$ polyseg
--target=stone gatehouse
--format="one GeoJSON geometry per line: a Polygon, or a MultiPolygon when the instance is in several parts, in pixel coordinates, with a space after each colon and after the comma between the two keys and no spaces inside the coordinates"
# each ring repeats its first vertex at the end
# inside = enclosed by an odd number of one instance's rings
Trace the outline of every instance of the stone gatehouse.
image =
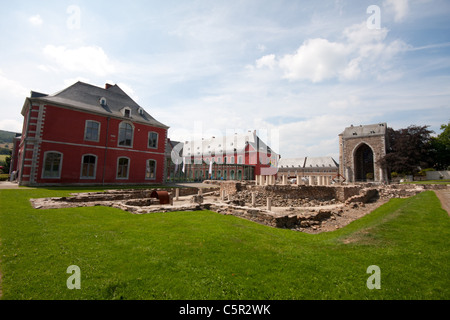
{"type": "Polygon", "coordinates": [[[379,124],[352,126],[348,127],[339,135],[340,153],[340,174],[349,182],[363,182],[367,181],[382,182],[387,180],[387,172],[377,162],[386,154],[387,134],[387,123],[379,123],[379,124]]]}

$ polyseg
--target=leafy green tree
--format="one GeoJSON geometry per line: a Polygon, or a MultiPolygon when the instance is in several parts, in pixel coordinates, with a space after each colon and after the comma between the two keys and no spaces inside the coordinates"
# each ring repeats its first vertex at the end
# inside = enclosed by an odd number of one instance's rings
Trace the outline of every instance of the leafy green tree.
{"type": "Polygon", "coordinates": [[[9,156],[7,156],[4,161],[0,161],[0,167],[4,168],[2,169],[0,169],[0,173],[4,173],[5,174],[9,173],[11,162],[11,157],[9,156]]]}
{"type": "Polygon", "coordinates": [[[442,132],[436,137],[431,137],[431,149],[433,156],[434,161],[433,163],[433,167],[438,170],[449,170],[450,166],[450,123],[441,125],[442,132]]]}
{"type": "Polygon", "coordinates": [[[420,171],[423,168],[429,167],[433,162],[431,147],[431,135],[432,131],[427,128],[430,126],[420,126],[412,125],[404,129],[394,130],[392,128],[388,128],[387,154],[379,161],[381,166],[388,169],[388,172],[394,172],[413,175],[420,171]]]}

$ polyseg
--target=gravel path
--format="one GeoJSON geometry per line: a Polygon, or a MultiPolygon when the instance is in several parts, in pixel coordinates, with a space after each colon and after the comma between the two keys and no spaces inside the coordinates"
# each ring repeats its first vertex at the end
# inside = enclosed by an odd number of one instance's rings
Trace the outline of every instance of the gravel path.
{"type": "Polygon", "coordinates": [[[447,211],[450,216],[450,191],[449,189],[447,190],[435,190],[435,192],[437,196],[441,202],[442,208],[447,211]]]}

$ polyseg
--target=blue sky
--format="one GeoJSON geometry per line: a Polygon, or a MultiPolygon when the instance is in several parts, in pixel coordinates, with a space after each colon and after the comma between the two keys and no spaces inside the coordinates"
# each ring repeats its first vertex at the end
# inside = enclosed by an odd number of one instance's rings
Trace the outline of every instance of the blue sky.
{"type": "Polygon", "coordinates": [[[2,43],[0,66],[0,92],[2,99],[0,106],[0,129],[20,132],[22,124],[21,107],[31,90],[52,94],[80,80],[100,87],[107,83],[117,84],[158,120],[169,126],[169,138],[179,140],[253,130],[269,133],[268,141],[283,157],[332,156],[338,160],[338,135],[346,126],[384,122],[395,129],[416,125],[429,125],[432,130],[439,132],[440,125],[450,121],[450,0],[310,1],[279,0],[205,1],[48,1],[1,1],[0,32],[2,43]],[[380,12],[368,10],[369,6],[376,6],[380,12]]]}

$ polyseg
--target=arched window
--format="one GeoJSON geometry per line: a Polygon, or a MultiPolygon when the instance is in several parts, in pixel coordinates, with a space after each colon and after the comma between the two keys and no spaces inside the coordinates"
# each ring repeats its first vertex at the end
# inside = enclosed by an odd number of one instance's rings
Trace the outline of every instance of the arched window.
{"type": "Polygon", "coordinates": [[[126,122],[121,122],[119,126],[119,128],[118,145],[121,146],[132,147],[133,141],[133,131],[134,131],[133,127],[130,123],[126,122]]]}
{"type": "Polygon", "coordinates": [[[43,169],[42,177],[48,179],[60,179],[61,175],[62,162],[63,154],[59,152],[51,151],[47,151],[49,152],[45,152],[44,156],[43,169]]]}

